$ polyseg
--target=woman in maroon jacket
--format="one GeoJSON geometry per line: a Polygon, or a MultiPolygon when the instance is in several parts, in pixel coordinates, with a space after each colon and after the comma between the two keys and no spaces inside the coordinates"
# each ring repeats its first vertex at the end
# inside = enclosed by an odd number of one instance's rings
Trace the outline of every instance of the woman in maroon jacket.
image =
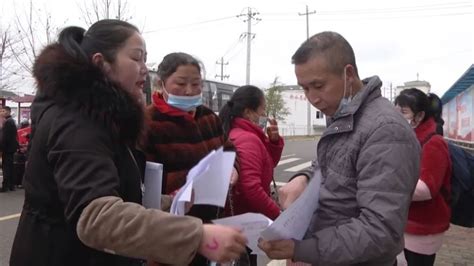
{"type": "Polygon", "coordinates": [[[435,256],[442,244],[444,232],[448,230],[451,212],[449,204],[450,198],[450,190],[451,162],[447,145],[442,136],[436,134],[436,114],[439,114],[439,105],[435,104],[434,96],[428,96],[418,89],[413,88],[402,91],[395,101],[396,106],[414,129],[422,147],[420,177],[414,192],[409,212],[408,221],[405,231],[405,247],[404,251],[408,266],[417,265],[415,266],[434,265],[435,256]]]}
{"type": "Polygon", "coordinates": [[[219,115],[223,123],[225,135],[228,135],[235,146],[240,159],[240,177],[233,191],[233,200],[232,204],[234,214],[240,214],[248,212],[260,213],[274,220],[280,214],[280,209],[276,202],[270,197],[270,186],[273,176],[273,169],[278,163],[280,159],[284,144],[283,139],[279,136],[277,124],[275,120],[271,119],[265,135],[264,129],[267,123],[267,118],[265,115],[265,98],[263,92],[258,88],[254,86],[242,86],[236,90],[232,97],[220,111],[219,115]]]}

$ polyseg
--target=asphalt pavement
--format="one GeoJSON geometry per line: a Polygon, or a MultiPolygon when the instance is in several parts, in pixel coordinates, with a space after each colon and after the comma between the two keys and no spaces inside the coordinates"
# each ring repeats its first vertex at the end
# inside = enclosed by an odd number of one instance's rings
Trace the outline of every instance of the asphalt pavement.
{"type": "MultiPolygon", "coordinates": [[[[443,246],[437,255],[435,265],[440,266],[474,266],[474,229],[452,226],[447,232],[443,246]]],[[[309,166],[316,152],[317,138],[294,138],[286,139],[284,152],[278,166],[276,167],[274,176],[279,185],[286,183],[290,177],[309,166]]],[[[17,190],[12,192],[0,193],[0,266],[7,266],[8,264],[11,247],[18,222],[20,213],[24,198],[24,190],[17,190]]],[[[286,265],[285,261],[272,261],[268,266],[281,266],[286,265]]],[[[398,264],[403,266],[403,263],[398,264]]]]}

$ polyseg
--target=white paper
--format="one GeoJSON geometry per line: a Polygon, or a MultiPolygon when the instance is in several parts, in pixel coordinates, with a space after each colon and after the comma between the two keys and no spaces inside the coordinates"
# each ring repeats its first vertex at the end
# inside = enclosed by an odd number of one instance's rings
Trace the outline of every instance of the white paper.
{"type": "Polygon", "coordinates": [[[142,202],[145,208],[161,209],[162,182],[163,165],[158,163],[150,162],[146,162],[146,166],[144,180],[144,192],[142,202]]]}
{"type": "Polygon", "coordinates": [[[310,224],[312,217],[318,206],[319,200],[319,193],[321,181],[321,173],[319,168],[314,173],[313,177],[299,198],[283,212],[278,217],[268,228],[263,231],[261,235],[263,239],[268,240],[295,239],[300,241],[304,236],[310,224]]]}
{"type": "Polygon", "coordinates": [[[258,240],[262,231],[266,229],[272,222],[270,219],[262,214],[254,213],[247,213],[243,214],[220,219],[213,220],[213,223],[223,225],[229,226],[241,229],[243,234],[246,236],[248,241],[247,246],[252,250],[252,254],[266,255],[262,250],[258,248],[258,240]]]}
{"type": "Polygon", "coordinates": [[[224,207],[227,198],[227,194],[229,187],[232,170],[235,158],[235,152],[224,152],[222,148],[211,152],[205,157],[195,166],[188,172],[186,184],[182,187],[180,189],[174,198],[171,206],[170,213],[178,215],[185,215],[185,203],[191,201],[191,194],[194,194],[194,200],[193,204],[205,204],[224,207]]]}
{"type": "Polygon", "coordinates": [[[208,171],[193,183],[194,195],[194,204],[205,204],[224,207],[226,201],[233,167],[235,158],[235,152],[225,152],[221,149],[219,149],[210,160],[208,171]]]}

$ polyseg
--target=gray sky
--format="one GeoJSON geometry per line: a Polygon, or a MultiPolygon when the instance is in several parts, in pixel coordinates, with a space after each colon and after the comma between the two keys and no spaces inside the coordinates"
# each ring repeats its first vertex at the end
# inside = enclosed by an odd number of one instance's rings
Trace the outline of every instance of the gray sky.
{"type": "MultiPolygon", "coordinates": [[[[225,83],[245,84],[246,62],[246,41],[239,38],[247,29],[247,24],[235,16],[245,12],[248,6],[258,11],[261,21],[252,25],[252,32],[256,34],[252,42],[251,73],[251,83],[261,87],[267,87],[277,75],[280,81],[288,85],[297,83],[290,60],[291,55],[306,38],[306,18],[297,14],[304,12],[307,3],[310,11],[316,10],[316,14],[309,16],[310,35],[327,30],[339,32],[351,43],[355,51],[360,77],[379,75],[387,87],[392,83],[394,87],[417,78],[431,82],[433,92],[442,95],[474,62],[474,15],[473,0],[405,0],[391,1],[361,0],[357,1],[343,0],[321,1],[255,0],[240,0],[231,1],[223,0],[171,0],[167,1],[129,0],[131,22],[143,29],[149,55],[148,62],[160,62],[163,56],[171,52],[180,51],[187,52],[202,60],[206,68],[206,78],[215,80],[215,75],[220,73],[220,67],[215,63],[221,56],[228,63],[223,74],[231,76],[225,83]]],[[[74,0],[48,0],[47,6],[56,25],[75,25],[84,26],[78,2],[74,0]]],[[[15,0],[15,8],[10,0],[3,0],[2,23],[8,22],[8,15],[14,14],[10,10],[20,10],[27,0],[15,0]]],[[[35,6],[45,8],[44,1],[34,0],[35,6]]]]}

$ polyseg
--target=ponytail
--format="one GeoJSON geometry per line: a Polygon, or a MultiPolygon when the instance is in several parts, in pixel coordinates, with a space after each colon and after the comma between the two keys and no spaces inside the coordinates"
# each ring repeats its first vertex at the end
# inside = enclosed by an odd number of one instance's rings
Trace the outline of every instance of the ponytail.
{"type": "Polygon", "coordinates": [[[261,104],[264,100],[264,92],[257,87],[250,85],[246,85],[240,87],[236,90],[231,98],[221,109],[219,113],[219,116],[223,125],[224,133],[227,139],[231,128],[233,121],[236,117],[242,117],[246,109],[248,109],[256,111],[261,104]]]}
{"type": "Polygon", "coordinates": [[[231,125],[233,121],[234,117],[233,118],[232,111],[233,103],[230,99],[221,109],[219,112],[219,117],[222,123],[225,139],[228,139],[230,130],[231,129],[231,125]]]}
{"type": "Polygon", "coordinates": [[[75,26],[71,26],[62,30],[59,36],[58,42],[62,45],[68,54],[74,58],[85,62],[89,61],[85,53],[81,47],[81,44],[84,38],[85,29],[75,26]]]}
{"type": "Polygon", "coordinates": [[[430,112],[432,115],[437,125],[437,132],[438,134],[443,135],[443,129],[444,121],[442,118],[442,103],[440,99],[436,94],[430,93],[428,95],[428,99],[430,112]]]}

